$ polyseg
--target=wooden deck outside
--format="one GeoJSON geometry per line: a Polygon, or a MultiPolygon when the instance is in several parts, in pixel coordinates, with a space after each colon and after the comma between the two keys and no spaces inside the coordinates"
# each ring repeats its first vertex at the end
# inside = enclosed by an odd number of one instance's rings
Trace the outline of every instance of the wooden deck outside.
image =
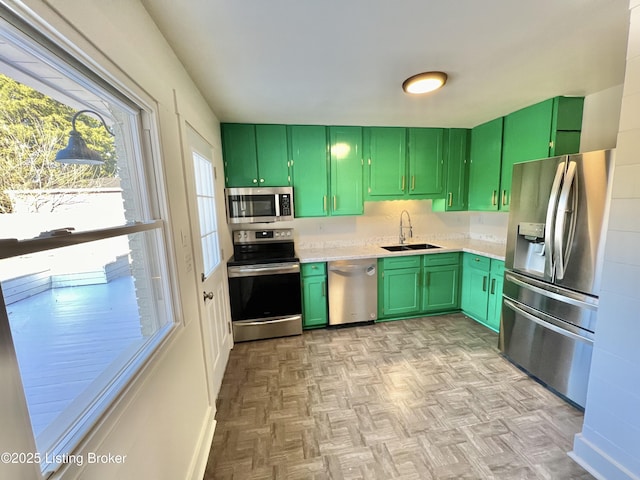
{"type": "MultiPolygon", "coordinates": [[[[141,332],[134,282],[132,276],[124,276],[103,284],[79,286],[50,289],[8,305],[7,310],[34,432],[36,439],[62,415],[73,415],[82,408],[79,401],[100,375],[120,359],[122,353],[138,346],[145,340],[141,332]]],[[[49,438],[53,432],[47,432],[49,438]]]]}

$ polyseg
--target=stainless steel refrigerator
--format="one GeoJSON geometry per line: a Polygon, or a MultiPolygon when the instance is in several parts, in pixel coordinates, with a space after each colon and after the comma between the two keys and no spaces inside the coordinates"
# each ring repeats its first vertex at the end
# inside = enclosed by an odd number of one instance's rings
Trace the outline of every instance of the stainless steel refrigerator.
{"type": "Polygon", "coordinates": [[[600,282],[614,162],[614,151],[607,150],[559,157],[516,164],[513,171],[512,201],[510,209],[499,347],[503,354],[543,383],[581,407],[585,406],[594,336],[596,332],[600,282]]]}

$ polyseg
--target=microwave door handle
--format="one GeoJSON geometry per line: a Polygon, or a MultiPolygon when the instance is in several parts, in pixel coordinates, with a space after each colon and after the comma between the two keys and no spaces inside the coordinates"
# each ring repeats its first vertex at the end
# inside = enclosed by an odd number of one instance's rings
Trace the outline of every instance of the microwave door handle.
{"type": "Polygon", "coordinates": [[[554,234],[554,227],[556,219],[558,199],[566,166],[566,162],[559,162],[552,185],[545,222],[544,246],[545,254],[545,276],[552,280],[554,272],[554,250],[553,246],[554,234]]]}
{"type": "Polygon", "coordinates": [[[276,218],[280,217],[280,206],[281,196],[280,194],[276,194],[274,195],[275,209],[275,216],[276,218]]]}
{"type": "Polygon", "coordinates": [[[572,244],[576,221],[577,194],[574,190],[573,201],[569,206],[572,188],[576,189],[577,187],[575,180],[576,169],[577,163],[572,160],[569,164],[560,195],[556,217],[554,231],[554,255],[557,261],[555,266],[557,279],[563,279],[568,261],[572,244]],[[569,230],[565,239],[565,232],[567,217],[568,215],[570,218],[569,230]]]}

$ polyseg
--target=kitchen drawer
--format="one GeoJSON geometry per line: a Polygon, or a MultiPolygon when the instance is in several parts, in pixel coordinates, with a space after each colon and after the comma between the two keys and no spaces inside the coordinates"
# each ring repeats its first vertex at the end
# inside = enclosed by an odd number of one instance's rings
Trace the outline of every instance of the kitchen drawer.
{"type": "Polygon", "coordinates": [[[492,275],[496,275],[501,276],[504,274],[504,262],[500,260],[494,259],[491,260],[491,265],[490,272],[492,275]]]}
{"type": "Polygon", "coordinates": [[[464,266],[467,267],[482,269],[488,271],[489,271],[490,267],[491,259],[488,257],[472,254],[466,254],[464,260],[464,266]]]}
{"type": "Polygon", "coordinates": [[[424,266],[433,266],[450,265],[454,265],[458,264],[459,260],[459,252],[451,252],[453,253],[429,254],[423,256],[423,262],[424,266]]]}
{"type": "Polygon", "coordinates": [[[317,262],[313,263],[309,263],[301,264],[301,275],[304,277],[323,275],[326,275],[326,262],[317,262]]]}
{"type": "Polygon", "coordinates": [[[390,257],[392,258],[387,257],[382,259],[382,267],[383,271],[392,269],[407,268],[416,267],[420,267],[421,256],[417,255],[410,255],[412,256],[390,257]]]}

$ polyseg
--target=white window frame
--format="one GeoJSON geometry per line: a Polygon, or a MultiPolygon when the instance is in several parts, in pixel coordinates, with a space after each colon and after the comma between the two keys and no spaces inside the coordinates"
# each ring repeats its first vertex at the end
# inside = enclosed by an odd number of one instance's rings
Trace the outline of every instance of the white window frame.
{"type": "MultiPolygon", "coordinates": [[[[145,221],[96,230],[75,232],[65,236],[25,239],[0,239],[0,259],[11,257],[135,233],[156,230],[161,236],[165,255],[159,255],[161,275],[165,282],[163,291],[167,293],[165,304],[170,321],[161,331],[163,332],[147,344],[142,355],[136,356],[125,371],[113,383],[111,391],[115,393],[96,406],[108,416],[122,400],[124,394],[145,372],[175,335],[179,326],[183,324],[175,260],[175,251],[169,226],[170,221],[163,165],[159,157],[160,147],[157,111],[153,101],[135,93],[101,69],[90,71],[85,65],[97,66],[86,55],[78,56],[78,51],[68,52],[69,46],[61,47],[66,42],[50,32],[48,38],[0,5],[2,29],[14,43],[26,49],[42,61],[59,70],[62,74],[109,101],[138,119],[137,138],[129,147],[136,160],[130,171],[132,185],[141,189],[134,201],[145,221]]],[[[81,445],[84,439],[93,435],[95,426],[85,429],[73,431],[65,438],[70,446],[81,445]]],[[[0,346],[13,360],[7,367],[17,369],[15,352],[9,338],[3,334],[0,338],[0,346]]],[[[3,301],[0,314],[0,333],[6,332],[8,317],[3,301]]],[[[15,431],[21,443],[32,444],[29,438],[32,432],[15,431]]],[[[54,85],[43,82],[38,89],[47,93],[56,91],[54,85]]],[[[19,414],[26,408],[26,401],[23,395],[24,405],[17,405],[13,396],[9,406],[15,406],[19,414]]],[[[61,465],[42,465],[44,474],[48,475],[61,465]]],[[[65,103],[74,106],[88,106],[70,96],[65,103]]],[[[21,74],[28,78],[30,72],[14,67],[15,79],[21,74]]],[[[15,370],[10,375],[21,375],[15,370]]]]}

